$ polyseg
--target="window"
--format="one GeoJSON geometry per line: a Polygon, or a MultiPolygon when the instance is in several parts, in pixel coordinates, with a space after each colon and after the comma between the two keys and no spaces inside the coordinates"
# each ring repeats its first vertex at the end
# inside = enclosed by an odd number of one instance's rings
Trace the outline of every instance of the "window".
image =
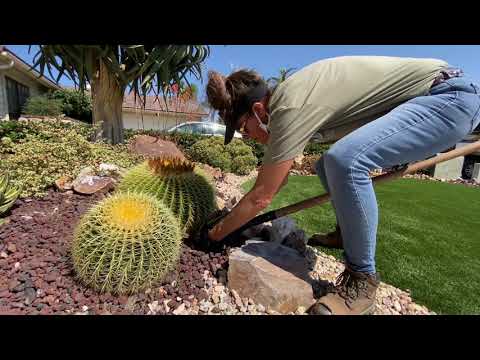
{"type": "Polygon", "coordinates": [[[213,124],[214,130],[214,134],[219,135],[225,136],[225,130],[226,132],[225,126],[219,125],[220,124],[215,124],[214,126],[213,124]]]}
{"type": "Polygon", "coordinates": [[[23,107],[27,99],[30,95],[29,88],[10,78],[6,76],[6,84],[8,105],[9,117],[12,119],[19,119],[23,107]]]}
{"type": "Polygon", "coordinates": [[[189,124],[185,124],[180,126],[176,129],[175,130],[176,132],[187,133],[188,133],[192,132],[191,125],[189,124]]]}
{"type": "Polygon", "coordinates": [[[200,123],[193,123],[195,124],[191,124],[193,134],[194,133],[199,134],[203,134],[208,133],[207,129],[205,129],[204,124],[200,123]]]}

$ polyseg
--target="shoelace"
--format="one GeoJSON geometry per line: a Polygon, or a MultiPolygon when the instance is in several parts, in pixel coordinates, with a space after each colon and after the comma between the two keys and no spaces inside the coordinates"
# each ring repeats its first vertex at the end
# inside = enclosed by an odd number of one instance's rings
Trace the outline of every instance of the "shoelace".
{"type": "Polygon", "coordinates": [[[343,298],[349,303],[350,303],[357,299],[361,292],[368,296],[366,280],[355,276],[348,270],[344,270],[336,279],[335,284],[335,291],[343,298]]]}

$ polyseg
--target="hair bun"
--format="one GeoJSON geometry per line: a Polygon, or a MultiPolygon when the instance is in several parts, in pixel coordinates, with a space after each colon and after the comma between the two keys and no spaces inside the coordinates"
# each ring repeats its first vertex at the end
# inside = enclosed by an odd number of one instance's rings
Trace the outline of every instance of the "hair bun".
{"type": "Polygon", "coordinates": [[[217,110],[222,111],[230,108],[232,104],[232,98],[227,90],[226,85],[226,78],[221,74],[217,72],[213,71],[208,71],[208,82],[206,90],[208,101],[210,106],[217,110]]]}

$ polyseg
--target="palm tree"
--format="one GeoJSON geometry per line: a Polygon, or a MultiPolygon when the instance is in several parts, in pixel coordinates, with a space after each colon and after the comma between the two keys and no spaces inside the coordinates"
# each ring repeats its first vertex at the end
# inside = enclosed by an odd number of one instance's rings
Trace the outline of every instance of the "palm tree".
{"type": "Polygon", "coordinates": [[[279,71],[279,76],[277,77],[270,77],[267,81],[267,83],[272,84],[270,85],[274,88],[287,79],[295,69],[296,68],[291,68],[285,69],[287,68],[281,68],[279,71]]]}
{"type": "Polygon", "coordinates": [[[127,86],[145,102],[146,95],[152,93],[158,97],[161,93],[165,99],[171,90],[173,84],[179,84],[189,74],[194,75],[197,79],[201,79],[201,65],[210,53],[209,47],[201,45],[39,45],[39,49],[34,58],[32,69],[38,67],[42,76],[46,68],[52,77],[52,68],[58,70],[57,83],[63,75],[71,79],[83,91],[91,84],[93,124],[102,124],[101,131],[101,136],[114,144],[123,142],[122,106],[124,94],[127,86]]]}

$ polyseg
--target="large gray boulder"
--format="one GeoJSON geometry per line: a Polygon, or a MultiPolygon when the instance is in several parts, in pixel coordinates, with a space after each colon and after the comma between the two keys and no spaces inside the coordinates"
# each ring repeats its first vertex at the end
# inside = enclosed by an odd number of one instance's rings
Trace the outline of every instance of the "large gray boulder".
{"type": "Polygon", "coordinates": [[[312,286],[313,280],[309,275],[309,265],[307,260],[294,250],[278,243],[249,240],[245,245],[232,251],[229,256],[228,286],[235,291],[243,298],[251,298],[255,303],[264,305],[277,312],[285,314],[296,311],[300,307],[307,309],[315,302],[312,286]]]}

